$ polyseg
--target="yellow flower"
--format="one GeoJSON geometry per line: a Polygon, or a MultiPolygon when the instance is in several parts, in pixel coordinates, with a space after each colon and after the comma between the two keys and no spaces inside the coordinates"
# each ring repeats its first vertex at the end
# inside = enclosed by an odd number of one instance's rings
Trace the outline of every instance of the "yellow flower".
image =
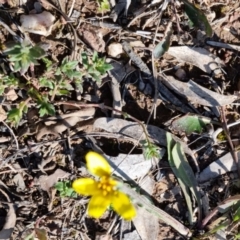
{"type": "Polygon", "coordinates": [[[83,178],[77,179],[73,182],[72,186],[75,191],[80,194],[86,196],[92,196],[89,202],[88,207],[88,215],[92,217],[97,218],[101,217],[109,206],[111,205],[116,212],[125,220],[130,220],[136,215],[136,211],[129,198],[127,195],[117,190],[118,182],[111,177],[111,168],[107,161],[104,157],[99,154],[95,152],[89,152],[86,156],[86,161],[88,170],[94,175],[100,177],[98,181],[91,178],[83,178]]]}

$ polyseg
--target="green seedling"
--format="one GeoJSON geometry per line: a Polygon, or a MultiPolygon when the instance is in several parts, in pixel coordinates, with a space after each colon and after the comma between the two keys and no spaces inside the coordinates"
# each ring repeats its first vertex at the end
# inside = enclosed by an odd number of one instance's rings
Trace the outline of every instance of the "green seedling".
{"type": "Polygon", "coordinates": [[[69,197],[76,198],[77,196],[77,194],[72,187],[72,183],[69,181],[62,181],[64,182],[59,182],[55,184],[55,188],[59,191],[60,195],[60,197],[69,197]]]}
{"type": "Polygon", "coordinates": [[[6,88],[10,87],[14,87],[18,86],[18,81],[11,73],[10,76],[3,76],[1,73],[0,75],[0,94],[1,96],[4,92],[6,88]]]}
{"type": "MultiPolygon", "coordinates": [[[[49,78],[45,76],[39,78],[39,83],[41,87],[46,87],[50,89],[51,101],[53,101],[56,94],[57,95],[66,95],[66,96],[70,95],[70,91],[74,90],[74,89],[71,83],[73,82],[78,90],[82,93],[82,74],[78,71],[76,69],[78,65],[78,61],[68,61],[67,57],[65,58],[64,58],[60,66],[57,68],[55,73],[54,73],[52,78],[49,78]]],[[[52,70],[52,66],[50,62],[45,60],[46,66],[49,71],[52,70]]]]}
{"type": "Polygon", "coordinates": [[[21,75],[26,73],[28,70],[30,66],[38,65],[38,59],[39,59],[43,58],[46,54],[44,50],[38,45],[33,46],[25,42],[21,43],[8,44],[6,49],[3,52],[3,54],[8,55],[9,59],[9,61],[13,63],[13,67],[15,72],[20,71],[21,75]]]}
{"type": "Polygon", "coordinates": [[[98,11],[103,13],[109,11],[110,9],[110,5],[108,0],[100,0],[99,2],[98,0],[99,6],[98,11]]]}
{"type": "Polygon", "coordinates": [[[145,140],[141,141],[141,142],[143,150],[143,154],[145,159],[148,160],[153,158],[157,158],[159,159],[160,157],[159,148],[154,144],[149,141],[145,140]]]}
{"type": "Polygon", "coordinates": [[[63,74],[68,78],[71,80],[82,77],[82,74],[78,71],[76,69],[79,62],[77,61],[68,61],[68,57],[64,58],[62,62],[60,67],[58,68],[57,69],[55,75],[59,75],[63,74]]]}
{"type": "Polygon", "coordinates": [[[40,117],[43,117],[45,115],[54,115],[55,113],[55,109],[53,105],[49,102],[48,97],[47,95],[44,95],[40,93],[35,89],[31,88],[28,92],[28,93],[32,98],[33,99],[37,101],[37,106],[39,109],[39,113],[40,117]]]}
{"type": "Polygon", "coordinates": [[[94,52],[92,59],[88,59],[90,58],[85,54],[87,53],[82,53],[82,62],[85,69],[85,73],[91,77],[98,83],[100,83],[101,79],[106,73],[108,71],[112,69],[112,65],[107,63],[106,64],[105,58],[99,58],[97,52],[94,52]]]}
{"type": "Polygon", "coordinates": [[[18,108],[11,109],[8,113],[7,117],[8,121],[9,122],[10,122],[15,126],[17,127],[19,123],[22,118],[24,113],[26,113],[28,108],[27,109],[26,101],[25,103],[24,101],[20,103],[18,108]]]}

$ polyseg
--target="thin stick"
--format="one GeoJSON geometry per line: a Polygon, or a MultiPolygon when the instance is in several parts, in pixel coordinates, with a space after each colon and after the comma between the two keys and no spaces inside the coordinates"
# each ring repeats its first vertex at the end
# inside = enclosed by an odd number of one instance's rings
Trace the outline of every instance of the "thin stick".
{"type": "Polygon", "coordinates": [[[224,133],[225,133],[229,143],[231,151],[230,149],[230,151],[234,161],[235,161],[237,168],[238,175],[240,178],[240,167],[239,163],[240,161],[238,159],[237,152],[236,152],[231,139],[229,131],[227,124],[226,118],[224,113],[225,107],[223,106],[220,107],[220,111],[221,117],[222,127],[224,131],[224,133]]]}
{"type": "Polygon", "coordinates": [[[19,150],[19,146],[18,141],[13,131],[8,125],[8,124],[3,121],[1,121],[8,129],[13,137],[15,141],[17,150],[19,150]]]}

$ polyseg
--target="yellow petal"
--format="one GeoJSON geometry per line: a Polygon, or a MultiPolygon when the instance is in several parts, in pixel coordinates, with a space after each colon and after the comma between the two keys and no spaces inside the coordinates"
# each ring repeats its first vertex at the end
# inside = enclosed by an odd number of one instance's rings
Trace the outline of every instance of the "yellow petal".
{"type": "Polygon", "coordinates": [[[99,218],[103,215],[107,208],[111,203],[111,198],[104,196],[100,194],[98,195],[94,195],[90,200],[88,206],[88,215],[95,218],[99,218]]]}
{"type": "Polygon", "coordinates": [[[101,193],[101,191],[98,187],[98,182],[90,178],[79,178],[81,179],[77,179],[72,183],[72,187],[76,192],[85,196],[90,196],[92,195],[101,193]]]}
{"type": "Polygon", "coordinates": [[[136,215],[136,211],[128,196],[125,194],[121,192],[117,192],[117,194],[114,194],[112,197],[112,206],[115,211],[124,219],[126,220],[130,220],[134,218],[136,215]]]}
{"type": "Polygon", "coordinates": [[[111,168],[109,164],[105,158],[101,155],[95,152],[91,152],[93,151],[86,153],[86,158],[87,166],[88,170],[93,174],[100,177],[105,176],[110,176],[111,172],[111,168]]]}

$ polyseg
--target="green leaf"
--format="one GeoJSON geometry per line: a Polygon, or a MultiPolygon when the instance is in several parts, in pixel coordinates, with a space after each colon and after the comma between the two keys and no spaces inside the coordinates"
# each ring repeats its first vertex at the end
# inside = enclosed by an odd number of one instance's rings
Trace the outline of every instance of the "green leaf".
{"type": "Polygon", "coordinates": [[[70,95],[70,92],[68,90],[64,89],[59,89],[56,91],[56,95],[61,95],[59,96],[63,95],[68,96],[70,95]]]}
{"type": "Polygon", "coordinates": [[[25,41],[21,44],[17,43],[7,45],[7,49],[2,52],[9,57],[9,61],[13,62],[14,64],[14,70],[16,71],[20,71],[21,74],[24,74],[28,69],[31,64],[35,65],[39,64],[38,63],[37,59],[39,59],[46,55],[45,51],[37,45],[35,46],[28,45],[25,41]]]}
{"type": "Polygon", "coordinates": [[[40,117],[43,117],[45,115],[54,115],[55,113],[55,109],[53,105],[46,101],[48,100],[46,98],[40,99],[42,98],[38,99],[38,103],[37,108],[38,106],[39,110],[40,117]]]}
{"type": "Polygon", "coordinates": [[[52,89],[54,89],[54,84],[52,79],[48,79],[44,77],[40,77],[39,79],[39,83],[41,87],[46,87],[52,89]]]}
{"type": "Polygon", "coordinates": [[[200,116],[194,115],[186,115],[184,116],[179,118],[173,121],[171,127],[174,131],[179,131],[177,132],[183,133],[183,132],[188,135],[194,132],[200,133],[203,131],[207,124],[208,124],[212,121],[210,119],[204,118],[200,116]]]}
{"type": "Polygon", "coordinates": [[[144,140],[140,142],[142,145],[144,158],[147,160],[154,158],[160,159],[163,156],[160,156],[159,147],[152,143],[148,141],[144,140]]]}
{"type": "Polygon", "coordinates": [[[42,60],[45,64],[47,71],[46,69],[47,72],[51,70],[53,62],[52,64],[52,61],[45,57],[43,57],[42,60]]]}
{"type": "Polygon", "coordinates": [[[190,190],[197,201],[199,209],[199,217],[198,221],[201,221],[202,215],[202,211],[201,200],[200,195],[198,189],[198,184],[191,167],[190,166],[185,156],[180,143],[174,141],[170,133],[167,133],[166,136],[167,140],[168,154],[168,160],[171,167],[174,173],[178,180],[184,195],[189,211],[189,220],[190,224],[193,224],[192,207],[190,192],[190,190]]]}
{"type": "Polygon", "coordinates": [[[82,83],[83,85],[82,79],[78,79],[74,80],[75,85],[77,90],[81,93],[83,92],[83,88],[82,83]]]}
{"type": "Polygon", "coordinates": [[[240,219],[240,201],[239,201],[235,204],[235,208],[236,210],[233,215],[233,221],[236,222],[234,221],[239,221],[240,219]]]}
{"type": "Polygon", "coordinates": [[[76,197],[77,195],[73,188],[71,186],[71,182],[69,181],[62,181],[64,182],[60,182],[56,183],[54,187],[60,192],[60,196],[63,197],[76,197]]]}
{"type": "Polygon", "coordinates": [[[105,12],[110,10],[110,5],[108,0],[101,0],[103,1],[99,1],[100,6],[98,10],[102,12],[105,12]]]}
{"type": "Polygon", "coordinates": [[[64,189],[64,183],[62,182],[58,182],[53,186],[59,191],[63,191],[64,189]]]}
{"type": "Polygon", "coordinates": [[[162,56],[167,52],[170,46],[170,42],[172,34],[172,30],[170,29],[167,33],[164,39],[159,43],[157,45],[154,49],[153,51],[153,55],[155,59],[159,59],[162,56]]]}
{"type": "Polygon", "coordinates": [[[35,46],[31,48],[30,47],[29,54],[33,59],[39,59],[45,56],[46,54],[47,53],[43,50],[45,49],[43,49],[37,45],[35,46]]]}
{"type": "Polygon", "coordinates": [[[211,37],[213,33],[212,29],[205,15],[197,8],[187,0],[180,0],[184,3],[185,7],[185,11],[189,18],[193,23],[196,27],[198,27],[206,32],[206,35],[209,37],[211,37]]]}
{"type": "Polygon", "coordinates": [[[98,61],[98,54],[95,50],[92,57],[92,60],[94,63],[98,61]]]}
{"type": "Polygon", "coordinates": [[[82,63],[86,69],[87,68],[88,68],[89,63],[88,62],[88,57],[86,53],[84,51],[81,55],[82,63]]]}
{"type": "Polygon", "coordinates": [[[9,121],[15,125],[16,126],[18,125],[23,115],[22,109],[18,108],[13,108],[15,109],[12,109],[9,111],[7,116],[8,120],[9,121]]]}

